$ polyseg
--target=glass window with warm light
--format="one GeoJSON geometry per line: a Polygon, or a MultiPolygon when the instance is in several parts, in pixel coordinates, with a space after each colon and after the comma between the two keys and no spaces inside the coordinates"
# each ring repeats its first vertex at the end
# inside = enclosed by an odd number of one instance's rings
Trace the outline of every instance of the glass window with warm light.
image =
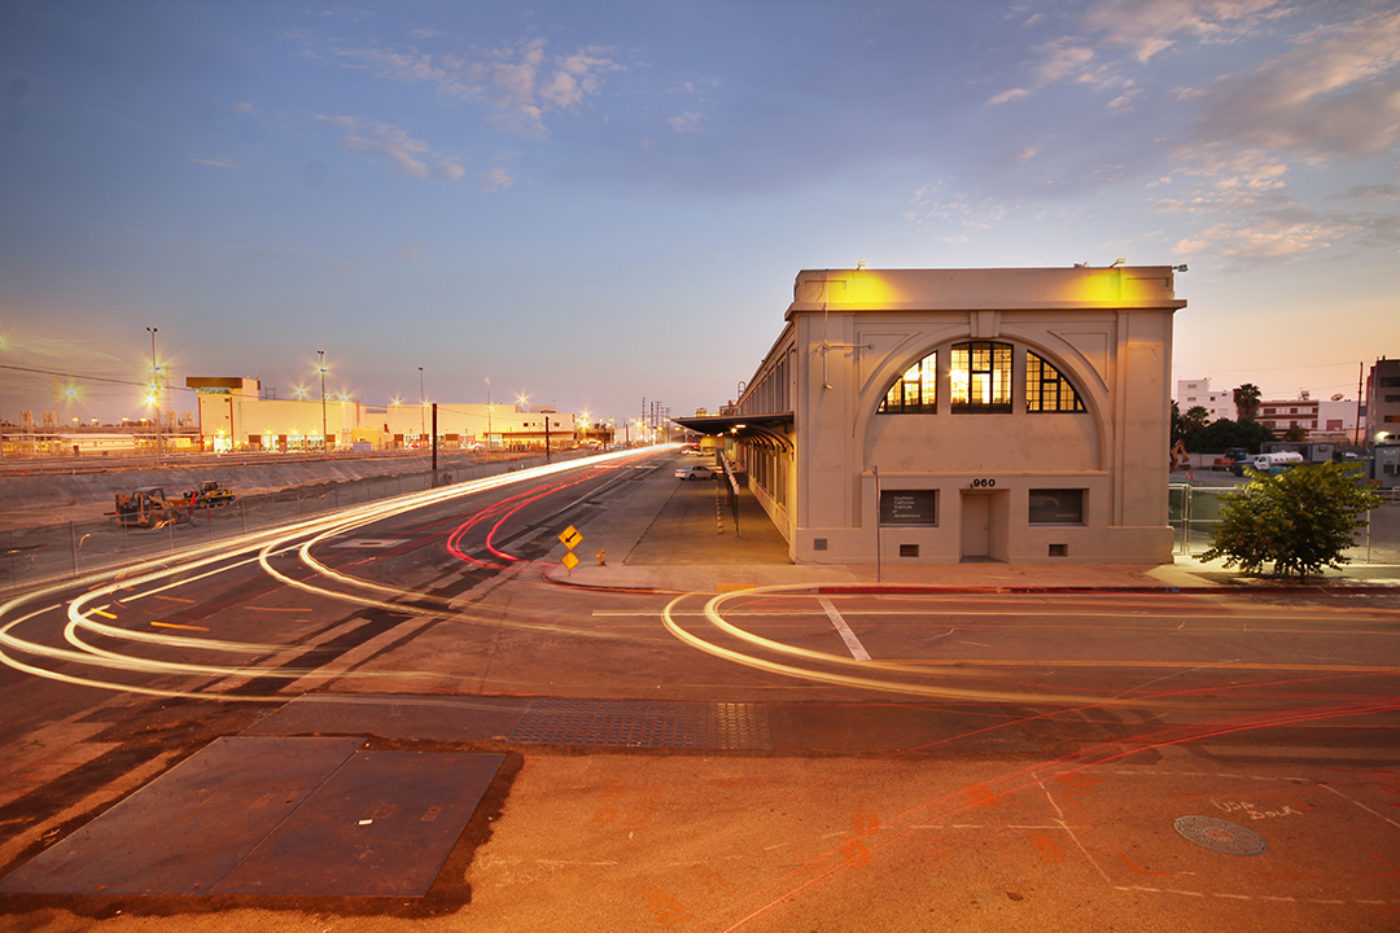
{"type": "Polygon", "coordinates": [[[1026,371],[1026,411],[1033,413],[1058,412],[1084,412],[1085,408],[1077,390],[1053,365],[1033,352],[1027,350],[1026,371]]]}
{"type": "Polygon", "coordinates": [[[878,411],[882,413],[932,413],[936,411],[937,395],[937,352],[925,357],[910,367],[888,389],[878,411]]]}
{"type": "Polygon", "coordinates": [[[985,413],[1008,412],[1012,411],[1012,345],[985,341],[974,341],[954,345],[951,350],[950,384],[951,408],[952,412],[974,412],[985,413]]]}

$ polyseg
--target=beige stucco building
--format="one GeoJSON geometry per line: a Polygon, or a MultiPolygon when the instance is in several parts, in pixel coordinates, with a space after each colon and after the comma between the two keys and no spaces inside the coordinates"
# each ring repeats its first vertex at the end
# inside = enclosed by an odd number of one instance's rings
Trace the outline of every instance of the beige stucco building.
{"type": "Polygon", "coordinates": [[[818,270],[799,273],[784,329],[738,400],[720,417],[676,419],[697,431],[725,434],[729,455],[788,542],[795,562],[943,562],[960,560],[1170,562],[1172,545],[1167,503],[1172,317],[1186,302],[1175,298],[1172,267],[922,270],[818,270]]]}
{"type": "MultiPolygon", "coordinates": [[[[259,381],[240,377],[191,377],[185,381],[198,395],[198,430],[203,448],[217,451],[240,450],[285,451],[348,447],[357,443],[378,450],[430,447],[434,428],[433,406],[414,403],[373,407],[349,398],[261,399],[259,381]]],[[[585,424],[573,415],[549,409],[529,410],[521,406],[472,403],[439,403],[436,407],[436,432],[439,443],[458,448],[521,449],[570,447],[595,439],[609,443],[613,433],[608,425],[585,424]]]]}

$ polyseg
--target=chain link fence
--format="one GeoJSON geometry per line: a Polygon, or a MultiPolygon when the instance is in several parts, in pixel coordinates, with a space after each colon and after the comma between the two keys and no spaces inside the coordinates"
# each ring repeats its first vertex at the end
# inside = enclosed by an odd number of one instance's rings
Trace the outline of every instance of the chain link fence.
{"type": "MultiPolygon", "coordinates": [[[[1169,488],[1170,522],[1175,532],[1175,553],[1194,557],[1211,547],[1215,527],[1220,523],[1221,497],[1235,491],[1235,487],[1198,486],[1185,483],[1172,483],[1169,488]]],[[[1354,564],[1400,564],[1400,500],[1395,489],[1380,491],[1387,498],[1380,507],[1367,513],[1365,528],[1359,529],[1356,539],[1358,544],[1344,553],[1354,564]]]]}
{"type": "Polygon", "coordinates": [[[110,518],[0,531],[0,592],[55,579],[77,576],[106,567],[177,552],[187,548],[385,498],[543,464],[544,455],[507,462],[485,463],[430,472],[396,475],[292,489],[239,499],[222,506],[199,505],[182,513],[181,520],[150,528],[125,527],[110,518]]]}

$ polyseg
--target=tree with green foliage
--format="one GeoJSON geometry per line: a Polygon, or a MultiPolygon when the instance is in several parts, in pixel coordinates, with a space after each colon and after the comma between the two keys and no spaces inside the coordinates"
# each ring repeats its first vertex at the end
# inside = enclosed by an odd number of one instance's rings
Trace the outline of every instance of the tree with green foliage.
{"type": "Polygon", "coordinates": [[[1183,416],[1183,428],[1187,437],[1194,435],[1204,428],[1209,422],[1209,412],[1204,406],[1196,405],[1187,410],[1183,416]]]}
{"type": "Polygon", "coordinates": [[[1302,442],[1307,440],[1308,436],[1308,430],[1301,425],[1297,424],[1291,424],[1284,434],[1283,439],[1290,442],[1302,442]]]}
{"type": "Polygon", "coordinates": [[[1229,419],[1220,419],[1206,425],[1198,431],[1186,436],[1186,448],[1192,453],[1222,453],[1232,448],[1243,447],[1254,453],[1258,453],[1263,443],[1275,439],[1272,431],[1265,425],[1256,421],[1233,421],[1229,419]]]}
{"type": "Polygon", "coordinates": [[[1261,390],[1252,383],[1246,383],[1233,390],[1233,399],[1235,403],[1240,422],[1255,421],[1259,412],[1262,396],[1261,390]]]}
{"type": "Polygon", "coordinates": [[[1274,575],[1303,577],[1349,562],[1342,552],[1356,544],[1356,530],[1366,524],[1365,512],[1382,504],[1378,494],[1357,484],[1361,469],[1359,464],[1331,462],[1294,467],[1273,476],[1248,469],[1249,483],[1241,490],[1221,497],[1221,518],[1211,548],[1202,555],[1203,559],[1225,558],[1225,567],[1239,566],[1244,573],[1258,574],[1265,564],[1272,564],[1274,575]]]}

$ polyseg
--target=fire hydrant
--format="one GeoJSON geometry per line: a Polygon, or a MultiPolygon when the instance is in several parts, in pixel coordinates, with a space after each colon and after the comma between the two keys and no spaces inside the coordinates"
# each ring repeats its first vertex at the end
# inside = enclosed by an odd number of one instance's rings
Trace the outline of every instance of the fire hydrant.
{"type": "Polygon", "coordinates": [[[606,554],[605,550],[600,549],[597,553],[598,566],[606,566],[606,554]]]}

